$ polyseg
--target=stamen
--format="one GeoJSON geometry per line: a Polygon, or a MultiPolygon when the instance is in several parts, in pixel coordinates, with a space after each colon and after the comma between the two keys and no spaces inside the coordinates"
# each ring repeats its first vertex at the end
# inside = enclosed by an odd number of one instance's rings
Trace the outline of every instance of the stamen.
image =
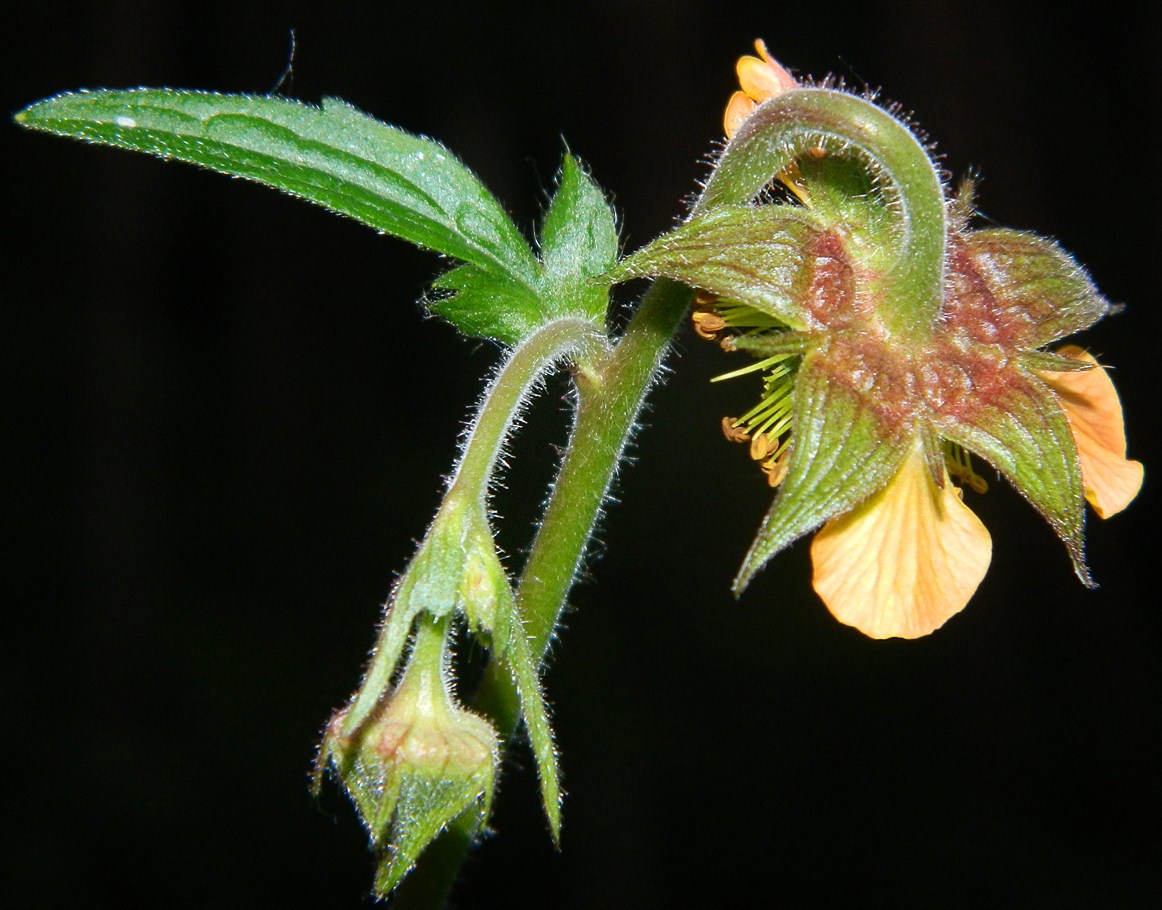
{"type": "MultiPolygon", "coordinates": [[[[782,352],[758,360],[736,370],[715,377],[710,381],[717,382],[757,372],[764,372],[762,397],[754,407],[738,418],[722,418],[723,435],[731,442],[749,442],[750,457],[759,462],[772,488],[781,483],[787,473],[786,455],[792,421],[794,382],[799,354],[782,352]]],[[[788,330],[787,325],[748,304],[723,300],[703,290],[695,295],[695,307],[691,317],[695,330],[700,337],[717,340],[725,350],[734,351],[737,339],[753,335],[780,334],[788,330]]]]}
{"type": "Polygon", "coordinates": [[[707,340],[714,340],[722,329],[726,327],[726,322],[716,313],[709,311],[695,311],[691,317],[696,333],[701,337],[707,340]]]}
{"type": "Polygon", "coordinates": [[[945,464],[950,476],[971,489],[978,494],[985,494],[988,489],[988,482],[974,471],[969,452],[958,444],[945,440],[944,445],[945,464]]]}
{"type": "MultiPolygon", "coordinates": [[[[762,465],[762,469],[766,473],[769,486],[773,488],[777,487],[786,477],[789,471],[787,460],[781,455],[770,459],[762,465]]],[[[780,448],[780,453],[787,451],[785,442],[780,448]]]]}
{"type": "Polygon", "coordinates": [[[760,461],[765,460],[772,450],[777,447],[777,440],[766,434],[760,432],[752,437],[750,445],[750,456],[753,460],[760,461]]]}
{"type": "Polygon", "coordinates": [[[716,379],[752,372],[756,369],[765,369],[763,396],[755,406],[739,418],[723,420],[723,429],[728,438],[740,441],[750,440],[750,456],[761,464],[771,486],[777,486],[786,475],[785,454],[787,450],[792,422],[794,380],[796,373],[795,366],[790,362],[795,355],[779,354],[746,368],[716,379]]]}
{"type": "Polygon", "coordinates": [[[741,421],[728,417],[722,418],[722,430],[726,439],[732,442],[742,443],[750,440],[750,434],[741,428],[741,421]]]}

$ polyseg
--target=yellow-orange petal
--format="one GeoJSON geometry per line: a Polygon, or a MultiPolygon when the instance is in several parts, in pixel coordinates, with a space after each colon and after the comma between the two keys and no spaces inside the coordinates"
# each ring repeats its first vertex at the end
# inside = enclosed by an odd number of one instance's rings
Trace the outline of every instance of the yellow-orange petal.
{"type": "Polygon", "coordinates": [[[1075,372],[1045,372],[1040,374],[1057,394],[1070,424],[1078,451],[1085,495],[1099,517],[1107,518],[1124,509],[1136,496],[1143,482],[1144,468],[1140,462],[1126,459],[1126,444],[1121,404],[1108,372],[1089,354],[1079,347],[1070,345],[1057,350],[1058,354],[1090,364],[1092,369],[1075,372]]]}
{"type": "Polygon", "coordinates": [[[756,39],[755,46],[761,57],[743,56],[735,64],[741,90],[756,102],[762,102],[785,92],[797,86],[795,80],[768,52],[764,42],[756,39]]]}
{"type": "Polygon", "coordinates": [[[873,638],[917,638],[933,632],[964,607],[984,577],[991,558],[991,537],[982,523],[961,500],[958,490],[947,479],[942,490],[936,488],[921,450],[918,444],[888,486],[846,515],[827,522],[814,539],[811,550],[814,569],[814,587],[835,618],[873,638]]]}
{"type": "Polygon", "coordinates": [[[741,91],[735,91],[729,100],[724,115],[723,121],[724,133],[728,139],[732,138],[737,130],[757,107],[757,102],[741,91]]]}

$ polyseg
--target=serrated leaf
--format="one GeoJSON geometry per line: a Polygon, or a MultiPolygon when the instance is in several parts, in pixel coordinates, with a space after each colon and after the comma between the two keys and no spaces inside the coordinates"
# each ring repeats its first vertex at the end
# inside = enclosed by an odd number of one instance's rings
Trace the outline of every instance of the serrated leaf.
{"type": "Polygon", "coordinates": [[[810,241],[822,233],[814,217],[800,208],[773,206],[726,206],[696,217],[624,260],[611,273],[615,281],[639,277],[669,277],[733,301],[745,303],[795,329],[804,330],[812,324],[804,303],[804,292],[811,278],[812,257],[808,253],[810,241]]]}
{"type": "Polygon", "coordinates": [[[502,274],[534,290],[538,265],[529,247],[497,200],[455,156],[437,142],[415,136],[371,118],[339,99],[325,99],[321,108],[278,97],[220,94],[162,89],[68,93],[34,104],[15,116],[26,127],[196,164],[226,174],[253,180],[308,200],[382,231],[475,265],[486,272],[502,274]]]}
{"type": "Polygon", "coordinates": [[[966,238],[966,248],[995,301],[996,313],[1015,336],[1014,342],[1023,348],[1037,348],[1089,327],[1107,313],[1109,304],[1096,288],[1085,271],[1070,255],[1054,242],[1036,235],[1007,229],[972,231],[966,238]]]}
{"type": "Polygon", "coordinates": [[[451,292],[451,296],[429,302],[429,311],[455,321],[462,332],[515,345],[549,319],[572,316],[602,323],[607,309],[609,281],[600,279],[617,261],[617,232],[613,213],[602,193],[571,155],[564,156],[558,188],[542,223],[536,293],[502,275],[463,265],[443,275],[433,284],[434,290],[451,292]]]}
{"type": "Polygon", "coordinates": [[[966,414],[939,414],[936,425],[942,435],[992,464],[1034,505],[1065,543],[1078,577],[1092,587],[1093,581],[1085,565],[1083,547],[1084,523],[1084,503],[1082,482],[1076,446],[1068,421],[1054,394],[1041,379],[1016,366],[1005,371],[1004,381],[991,398],[977,400],[966,414]]]}
{"type": "Polygon", "coordinates": [[[544,307],[540,298],[522,283],[514,282],[509,276],[484,270],[475,265],[465,264],[446,272],[432,283],[432,289],[446,295],[429,298],[426,305],[429,312],[446,319],[467,335],[489,339],[514,346],[527,336],[544,320],[544,307]]]}
{"type": "Polygon", "coordinates": [[[820,358],[810,354],[805,357],[795,381],[795,397],[788,474],[751,547],[733,584],[738,594],[769,559],[798,538],[874,495],[894,475],[913,444],[907,434],[888,439],[877,415],[850,389],[832,380],[820,358]]]}
{"type": "Polygon", "coordinates": [[[618,251],[618,235],[613,211],[599,188],[585,173],[573,155],[566,154],[563,160],[557,189],[543,222],[540,237],[540,248],[546,286],[545,300],[556,316],[574,316],[600,322],[604,320],[608,298],[608,283],[592,280],[607,272],[616,262],[618,251]]]}

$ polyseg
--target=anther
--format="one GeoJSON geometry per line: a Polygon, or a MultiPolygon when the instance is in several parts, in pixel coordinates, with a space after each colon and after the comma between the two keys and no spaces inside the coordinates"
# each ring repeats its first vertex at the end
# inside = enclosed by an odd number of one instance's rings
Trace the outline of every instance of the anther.
{"type": "Polygon", "coordinates": [[[737,423],[736,419],[728,416],[722,419],[722,430],[725,437],[728,441],[739,443],[750,441],[750,435],[737,423]]]}
{"type": "Polygon", "coordinates": [[[767,433],[759,433],[752,438],[750,444],[750,457],[756,461],[760,461],[766,458],[775,448],[776,440],[772,439],[767,433]]]}

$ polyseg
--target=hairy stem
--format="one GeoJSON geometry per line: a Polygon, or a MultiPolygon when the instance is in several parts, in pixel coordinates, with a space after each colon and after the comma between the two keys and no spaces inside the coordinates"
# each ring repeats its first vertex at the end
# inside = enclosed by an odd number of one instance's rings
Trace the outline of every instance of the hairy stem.
{"type": "MultiPolygon", "coordinates": [[[[608,349],[604,334],[590,321],[574,318],[564,318],[549,323],[537,331],[512,352],[483,395],[448,492],[432,526],[436,526],[445,510],[471,504],[484,512],[489,482],[501,451],[534,385],[560,359],[570,355],[579,365],[601,359],[608,349]]],[[[351,735],[369,718],[389,685],[409,629],[385,619],[367,673],[344,723],[344,734],[351,735]]]]}
{"type": "MultiPolygon", "coordinates": [[[[534,654],[544,654],[586,548],[606,494],[644,399],[655,379],[671,339],[689,305],[692,291],[674,282],[660,279],[650,288],[620,342],[603,358],[583,364],[577,375],[579,405],[574,426],[543,521],[536,536],[518,588],[518,604],[534,654]]],[[[445,903],[473,837],[470,826],[454,824],[430,846],[419,864],[397,892],[395,907],[401,910],[435,910],[445,903]]],[[[512,679],[503,661],[491,660],[476,697],[476,708],[489,716],[502,736],[511,737],[519,720],[519,699],[512,679]]]]}

